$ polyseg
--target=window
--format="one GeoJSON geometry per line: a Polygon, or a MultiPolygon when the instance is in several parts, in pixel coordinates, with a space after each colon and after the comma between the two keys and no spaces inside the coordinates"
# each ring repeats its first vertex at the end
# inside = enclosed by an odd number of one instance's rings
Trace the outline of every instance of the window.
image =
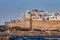
{"type": "Polygon", "coordinates": [[[54,20],[54,17],[53,18],[54,20]]]}
{"type": "Polygon", "coordinates": [[[52,17],[51,18],[52,20],[52,17]]]}
{"type": "Polygon", "coordinates": [[[45,20],[45,18],[42,19],[45,20]]]}
{"type": "Polygon", "coordinates": [[[42,17],[42,15],[39,16],[42,17]]]}
{"type": "Polygon", "coordinates": [[[34,14],[32,14],[32,16],[37,16],[34,14]]]}
{"type": "Polygon", "coordinates": [[[39,19],[39,17],[32,17],[32,19],[36,19],[35,20],[39,19]]]}
{"type": "Polygon", "coordinates": [[[46,19],[49,20],[49,18],[46,19]]]}
{"type": "Polygon", "coordinates": [[[50,19],[56,19],[56,17],[50,17],[50,19]]]}
{"type": "Polygon", "coordinates": [[[56,18],[57,20],[57,17],[56,18]]]}

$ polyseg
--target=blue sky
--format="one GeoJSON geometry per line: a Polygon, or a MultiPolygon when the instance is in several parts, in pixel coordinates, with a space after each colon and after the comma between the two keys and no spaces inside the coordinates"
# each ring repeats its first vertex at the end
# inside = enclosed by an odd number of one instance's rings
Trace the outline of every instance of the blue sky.
{"type": "Polygon", "coordinates": [[[44,10],[50,12],[60,11],[60,0],[0,0],[0,25],[4,24],[4,22],[9,21],[12,19],[19,19],[20,15],[28,9],[33,9],[44,10]],[[19,8],[20,8],[20,9],[19,10],[19,8]]]}

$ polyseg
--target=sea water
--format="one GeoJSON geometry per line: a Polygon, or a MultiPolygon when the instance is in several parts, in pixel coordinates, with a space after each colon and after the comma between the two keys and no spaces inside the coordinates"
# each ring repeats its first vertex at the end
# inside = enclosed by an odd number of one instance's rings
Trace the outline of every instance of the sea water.
{"type": "Polygon", "coordinates": [[[45,36],[17,36],[13,37],[15,36],[9,38],[11,39],[8,40],[43,40],[47,38],[53,38],[57,39],[60,38],[60,35],[54,35],[50,36],[49,35],[45,36]]]}

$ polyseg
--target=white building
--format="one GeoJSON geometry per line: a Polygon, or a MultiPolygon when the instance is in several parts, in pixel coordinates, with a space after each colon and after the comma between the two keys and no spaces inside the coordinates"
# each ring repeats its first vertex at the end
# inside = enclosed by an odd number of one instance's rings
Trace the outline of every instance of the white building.
{"type": "Polygon", "coordinates": [[[60,20],[60,12],[56,13],[49,14],[48,12],[40,11],[36,9],[37,10],[27,10],[25,14],[25,18],[32,18],[32,20],[60,20]]]}
{"type": "Polygon", "coordinates": [[[49,20],[60,20],[60,16],[59,13],[53,13],[49,16],[49,20]]]}

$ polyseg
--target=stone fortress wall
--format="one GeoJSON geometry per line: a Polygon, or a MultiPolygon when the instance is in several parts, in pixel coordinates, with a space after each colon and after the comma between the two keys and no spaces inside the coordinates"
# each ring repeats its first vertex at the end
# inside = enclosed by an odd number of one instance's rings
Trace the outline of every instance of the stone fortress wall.
{"type": "Polygon", "coordinates": [[[33,29],[46,30],[54,30],[52,29],[57,30],[58,29],[59,31],[60,25],[60,12],[58,12],[50,14],[48,12],[40,11],[36,9],[34,10],[27,10],[22,16],[20,20],[13,20],[10,22],[5,22],[5,24],[4,25],[9,28],[10,26],[10,28],[13,27],[17,27],[31,29],[29,28],[33,29]]]}

